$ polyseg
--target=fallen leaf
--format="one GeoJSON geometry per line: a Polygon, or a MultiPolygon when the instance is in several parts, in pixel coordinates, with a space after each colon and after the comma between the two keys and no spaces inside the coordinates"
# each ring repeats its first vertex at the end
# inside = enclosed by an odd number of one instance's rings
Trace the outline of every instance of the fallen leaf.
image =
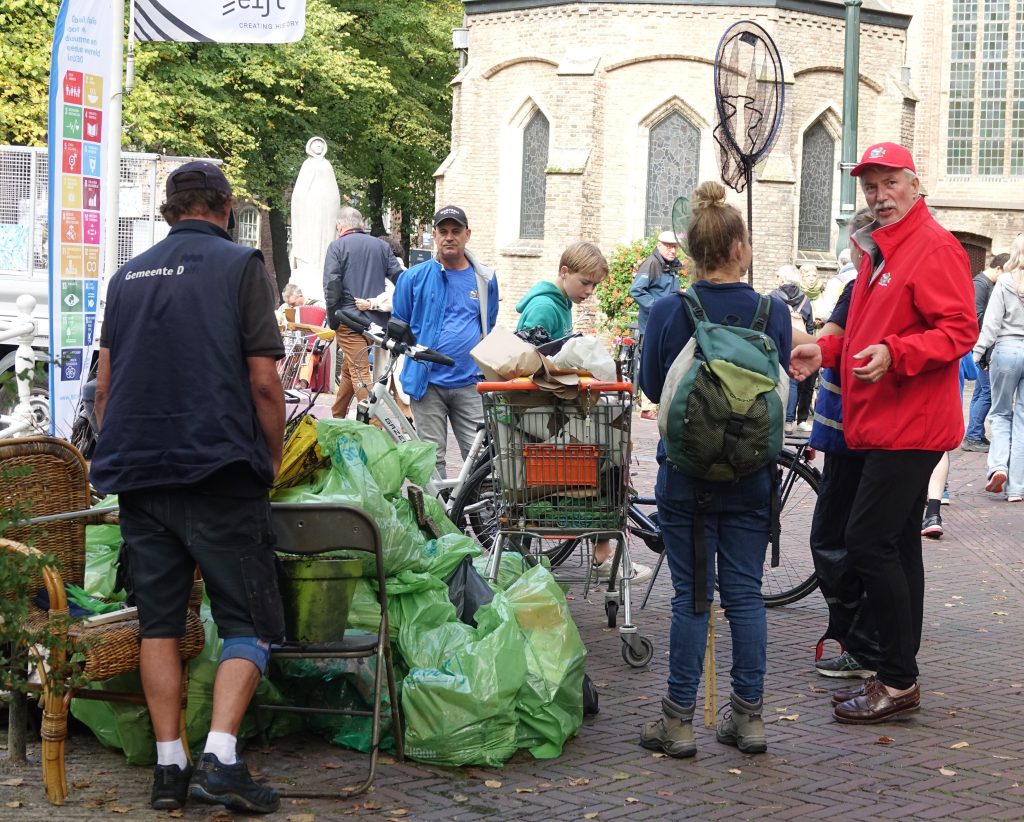
{"type": "Polygon", "coordinates": [[[957,775],[956,771],[946,767],[939,768],[939,773],[944,776],[948,777],[957,775]]]}
{"type": "Polygon", "coordinates": [[[799,718],[799,714],[791,714],[789,715],[781,716],[779,721],[795,721],[799,718]]]}
{"type": "Polygon", "coordinates": [[[307,806],[311,804],[311,800],[307,799],[292,799],[290,803],[294,806],[307,806]]]}
{"type": "Polygon", "coordinates": [[[82,789],[90,787],[90,782],[86,780],[78,780],[74,782],[72,786],[76,789],[82,789]]]}
{"type": "Polygon", "coordinates": [[[375,810],[380,809],[381,806],[373,800],[366,800],[362,805],[363,808],[367,810],[375,810]]]}
{"type": "Polygon", "coordinates": [[[569,779],[568,784],[571,786],[580,786],[589,784],[589,778],[583,777],[573,778],[569,779]]]}
{"type": "Polygon", "coordinates": [[[339,769],[343,767],[342,763],[335,761],[325,761],[320,764],[320,768],[328,770],[339,769]]]}
{"type": "Polygon", "coordinates": [[[607,687],[607,683],[605,682],[595,682],[594,684],[596,688],[603,688],[607,687]]]}
{"type": "Polygon", "coordinates": [[[485,780],[485,786],[490,788],[497,789],[502,787],[502,782],[497,780],[485,780]]]}
{"type": "Polygon", "coordinates": [[[625,800],[625,804],[635,804],[639,803],[639,799],[635,797],[626,797],[625,800]]]}
{"type": "Polygon", "coordinates": [[[728,772],[735,775],[739,775],[742,773],[741,769],[733,768],[728,770],[728,772]]]}
{"type": "Polygon", "coordinates": [[[824,694],[829,692],[828,689],[821,688],[814,686],[809,686],[812,693],[824,694]]]}
{"type": "Polygon", "coordinates": [[[314,822],[316,818],[314,814],[303,813],[301,814],[294,814],[287,817],[286,816],[287,822],[314,822]]]}
{"type": "Polygon", "coordinates": [[[23,805],[22,801],[18,800],[10,801],[4,804],[9,808],[21,808],[23,805]]]}
{"type": "Polygon", "coordinates": [[[455,802],[462,803],[468,801],[468,796],[461,794],[456,794],[452,797],[455,802]]]}
{"type": "Polygon", "coordinates": [[[0,781],[0,786],[11,787],[16,787],[20,786],[24,784],[24,778],[10,778],[0,781]]]}
{"type": "Polygon", "coordinates": [[[654,758],[664,758],[668,755],[666,754],[661,752],[657,752],[652,754],[653,759],[654,758]]]}
{"type": "Polygon", "coordinates": [[[538,784],[537,788],[545,789],[553,787],[553,784],[549,782],[543,782],[538,784]]]}
{"type": "Polygon", "coordinates": [[[957,750],[966,748],[970,747],[968,742],[962,741],[951,745],[951,749],[957,750]]]}
{"type": "Polygon", "coordinates": [[[876,740],[876,744],[886,745],[894,743],[896,739],[886,736],[881,736],[876,740]]]}
{"type": "Polygon", "coordinates": [[[132,809],[126,807],[120,806],[113,806],[109,808],[110,812],[117,814],[125,814],[129,813],[132,809]]]}
{"type": "Polygon", "coordinates": [[[600,815],[596,812],[589,812],[582,815],[584,819],[595,819],[600,815]]]}
{"type": "Polygon", "coordinates": [[[170,811],[169,811],[168,815],[173,818],[182,818],[184,814],[181,809],[175,809],[170,811]]]}
{"type": "Polygon", "coordinates": [[[612,780],[618,781],[629,779],[631,775],[627,773],[623,772],[616,772],[612,774],[612,780]]]}
{"type": "Polygon", "coordinates": [[[399,817],[404,816],[408,814],[408,810],[404,808],[400,808],[389,811],[393,817],[399,817]]]}
{"type": "Polygon", "coordinates": [[[991,613],[994,615],[999,616],[1003,616],[1008,615],[1008,612],[1002,611],[995,611],[991,613]]]}

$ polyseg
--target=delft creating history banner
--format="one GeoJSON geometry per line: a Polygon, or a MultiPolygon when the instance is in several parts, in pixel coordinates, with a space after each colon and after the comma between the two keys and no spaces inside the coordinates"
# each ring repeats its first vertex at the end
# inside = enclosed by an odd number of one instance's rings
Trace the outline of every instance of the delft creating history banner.
{"type": "Polygon", "coordinates": [[[228,43],[286,43],[301,40],[305,29],[305,0],[221,0],[217,2],[201,3],[194,0],[135,0],[134,36],[139,41],[174,41],[228,43]]]}
{"type": "Polygon", "coordinates": [[[49,202],[50,352],[51,356],[50,387],[52,427],[56,434],[68,437],[95,339],[106,238],[102,209],[111,183],[118,180],[118,170],[105,167],[107,142],[111,137],[108,119],[114,86],[119,86],[119,50],[114,50],[115,6],[108,0],[63,0],[59,11],[54,33],[50,80],[49,115],[49,202]]]}

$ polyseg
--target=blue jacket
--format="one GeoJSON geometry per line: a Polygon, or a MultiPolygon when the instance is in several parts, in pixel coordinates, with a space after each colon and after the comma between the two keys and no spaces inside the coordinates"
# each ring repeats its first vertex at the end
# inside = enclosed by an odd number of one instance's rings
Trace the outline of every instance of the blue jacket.
{"type": "MultiPolygon", "coordinates": [[[[399,277],[392,301],[392,316],[408,322],[417,343],[444,352],[444,345],[440,338],[444,308],[447,303],[447,279],[445,270],[435,257],[410,268],[399,277]]],[[[481,263],[467,250],[466,255],[479,281],[487,284],[486,299],[481,301],[481,314],[486,310],[487,322],[486,334],[492,330],[497,320],[499,297],[498,285],[495,270],[481,263]]],[[[424,362],[417,362],[407,358],[401,374],[401,383],[406,393],[414,400],[419,400],[425,394],[433,364],[424,362]]]]}
{"type": "Polygon", "coordinates": [[[812,430],[809,439],[809,446],[827,453],[838,454],[850,454],[851,450],[846,444],[843,432],[842,411],[842,399],[840,385],[840,372],[834,368],[821,368],[817,398],[814,410],[812,430]]]}

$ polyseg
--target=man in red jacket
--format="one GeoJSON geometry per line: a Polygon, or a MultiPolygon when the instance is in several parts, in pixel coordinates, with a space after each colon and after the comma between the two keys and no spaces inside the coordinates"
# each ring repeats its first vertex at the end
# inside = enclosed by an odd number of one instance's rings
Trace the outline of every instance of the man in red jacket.
{"type": "Polygon", "coordinates": [[[916,654],[919,649],[923,618],[924,578],[920,527],[929,476],[943,453],[958,446],[964,429],[958,382],[958,361],[978,337],[968,259],[958,241],[932,218],[920,194],[914,161],[908,149],[890,142],[869,147],[851,174],[857,177],[875,220],[850,238],[864,253],[855,283],[845,337],[824,336],[815,343],[796,346],[791,357],[790,374],[801,381],[822,365],[841,369],[844,432],[849,446],[866,454],[846,533],[847,549],[867,594],[867,602],[879,627],[882,658],[876,675],[860,687],[833,693],[834,718],[847,724],[873,724],[902,717],[920,708],[916,654]]]}

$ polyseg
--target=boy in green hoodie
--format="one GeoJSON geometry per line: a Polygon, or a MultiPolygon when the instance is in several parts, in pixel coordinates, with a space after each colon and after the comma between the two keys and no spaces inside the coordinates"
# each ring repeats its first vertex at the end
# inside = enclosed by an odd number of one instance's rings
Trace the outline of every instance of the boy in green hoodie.
{"type": "MultiPolygon", "coordinates": [[[[543,328],[552,340],[567,336],[572,330],[572,304],[580,304],[590,297],[596,287],[609,273],[608,262],[595,244],[579,241],[568,246],[561,256],[558,275],[555,283],[544,281],[535,284],[516,306],[520,316],[516,331],[538,327],[543,328]]],[[[611,569],[613,549],[608,539],[598,539],[593,548],[594,577],[599,580],[608,577],[611,569]]],[[[639,563],[633,563],[633,583],[640,583],[652,575],[651,569],[639,563]]]]}
{"type": "Polygon", "coordinates": [[[586,242],[575,242],[566,248],[560,259],[558,275],[554,283],[543,281],[535,284],[515,307],[520,316],[516,331],[538,327],[543,328],[551,339],[559,339],[572,331],[572,305],[582,303],[591,296],[595,288],[607,275],[609,270],[607,262],[596,245],[586,242]]]}

